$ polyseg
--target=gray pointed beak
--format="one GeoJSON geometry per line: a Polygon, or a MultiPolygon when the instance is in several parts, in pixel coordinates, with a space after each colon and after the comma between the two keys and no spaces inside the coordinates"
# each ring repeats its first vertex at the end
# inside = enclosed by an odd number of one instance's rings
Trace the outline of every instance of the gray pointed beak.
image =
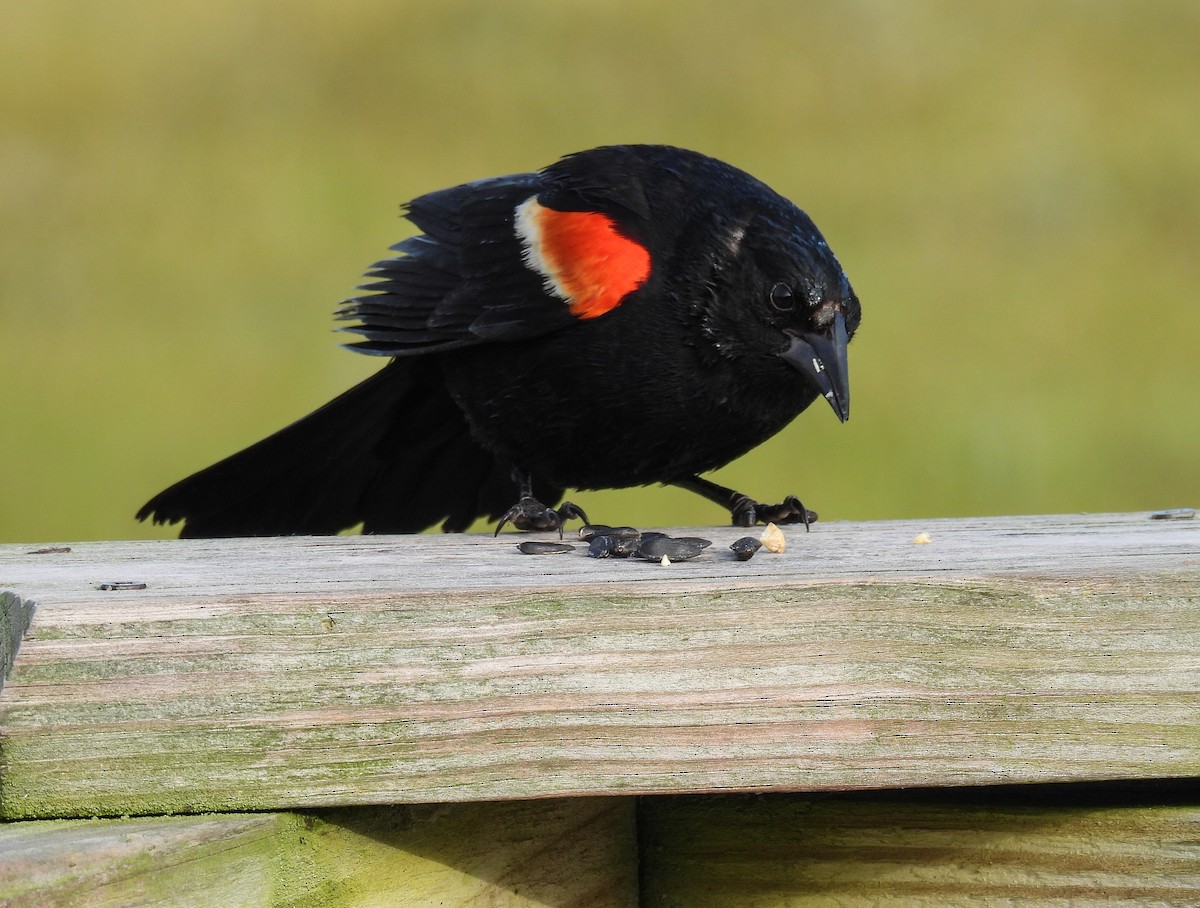
{"type": "Polygon", "coordinates": [[[848,341],[843,313],[835,314],[834,322],[824,332],[787,332],[791,339],[789,347],[779,355],[813,381],[841,421],[845,422],[849,415],[849,392],[847,350],[848,341]]]}

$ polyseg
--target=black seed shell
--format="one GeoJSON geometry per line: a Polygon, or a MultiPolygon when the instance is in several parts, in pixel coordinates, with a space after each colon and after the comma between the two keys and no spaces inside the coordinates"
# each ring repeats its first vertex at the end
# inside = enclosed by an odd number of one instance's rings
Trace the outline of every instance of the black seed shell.
{"type": "Polygon", "coordinates": [[[663,536],[658,536],[647,539],[643,538],[637,550],[638,555],[649,560],[659,561],[666,556],[670,561],[685,561],[697,557],[710,543],[706,540],[692,538],[688,539],[663,536]]]}
{"type": "Polygon", "coordinates": [[[574,546],[564,543],[558,543],[534,541],[526,541],[518,544],[518,549],[523,553],[529,555],[560,554],[574,551],[574,546]]]}
{"type": "Polygon", "coordinates": [[[749,536],[738,538],[730,547],[738,561],[746,561],[750,560],[762,545],[760,540],[749,536]]]}
{"type": "Polygon", "coordinates": [[[581,526],[578,532],[581,540],[588,541],[598,536],[609,536],[621,539],[641,537],[641,533],[635,528],[626,526],[616,527],[600,524],[581,526]]]}
{"type": "Polygon", "coordinates": [[[591,538],[588,547],[587,556],[595,558],[605,558],[610,556],[617,540],[613,537],[606,535],[598,535],[591,538]]]}

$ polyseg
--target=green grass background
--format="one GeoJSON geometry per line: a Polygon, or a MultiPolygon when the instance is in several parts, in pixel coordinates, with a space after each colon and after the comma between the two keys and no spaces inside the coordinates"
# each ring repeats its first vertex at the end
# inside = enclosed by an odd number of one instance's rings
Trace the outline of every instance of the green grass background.
{"type": "MultiPolygon", "coordinates": [[[[864,324],[852,347],[853,419],[843,427],[822,405],[716,478],[768,500],[796,491],[828,519],[1145,509],[1200,504],[1200,5],[1190,0],[960,3],[947,0],[711,3],[558,0],[446,2],[198,0],[0,1],[0,540],[25,542],[167,535],[131,519],[138,505],[163,486],[308,412],[380,365],[338,348],[330,312],[403,231],[397,204],[425,191],[482,176],[537,168],[570,151],[610,142],[667,142],[702,150],[753,172],[810,212],[841,258],[864,304],[864,324]]],[[[578,496],[596,519],[647,524],[723,522],[718,509],[678,490],[651,488],[578,496]]]]}

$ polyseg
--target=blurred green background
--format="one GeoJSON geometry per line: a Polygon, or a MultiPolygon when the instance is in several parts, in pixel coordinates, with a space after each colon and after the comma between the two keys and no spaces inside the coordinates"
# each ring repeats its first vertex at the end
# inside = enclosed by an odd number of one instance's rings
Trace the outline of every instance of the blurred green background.
{"type": "MultiPolygon", "coordinates": [[[[0,0],[0,416],[0,540],[29,542],[170,535],[132,520],[135,509],[159,488],[301,416],[381,365],[338,348],[330,315],[367,266],[405,233],[397,205],[422,192],[478,177],[538,168],[571,151],[610,142],[669,142],[707,152],[752,172],[808,210],[830,240],[864,303],[864,324],[852,347],[853,420],[842,427],[824,405],[715,478],[770,501],[794,491],[829,519],[1130,510],[1200,504],[1200,3],[1178,2],[740,2],[446,2],[197,0],[76,2],[0,0]]],[[[718,509],[682,491],[654,488],[577,496],[595,518],[647,525],[724,522],[718,509]]]]}

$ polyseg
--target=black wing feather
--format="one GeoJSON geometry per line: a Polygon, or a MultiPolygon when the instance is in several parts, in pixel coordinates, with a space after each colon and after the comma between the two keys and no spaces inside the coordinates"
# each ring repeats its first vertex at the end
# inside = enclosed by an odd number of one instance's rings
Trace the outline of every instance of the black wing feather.
{"type": "Polygon", "coordinates": [[[357,322],[342,329],[362,336],[363,340],[346,345],[363,353],[401,357],[454,349],[485,342],[517,340],[551,332],[575,322],[565,302],[546,293],[541,276],[525,265],[522,246],[514,226],[516,206],[546,186],[542,174],[520,174],[473,182],[423,195],[408,204],[406,217],[423,232],[393,245],[398,256],[373,264],[361,289],[368,292],[345,301],[336,312],[337,320],[357,322]]]}

